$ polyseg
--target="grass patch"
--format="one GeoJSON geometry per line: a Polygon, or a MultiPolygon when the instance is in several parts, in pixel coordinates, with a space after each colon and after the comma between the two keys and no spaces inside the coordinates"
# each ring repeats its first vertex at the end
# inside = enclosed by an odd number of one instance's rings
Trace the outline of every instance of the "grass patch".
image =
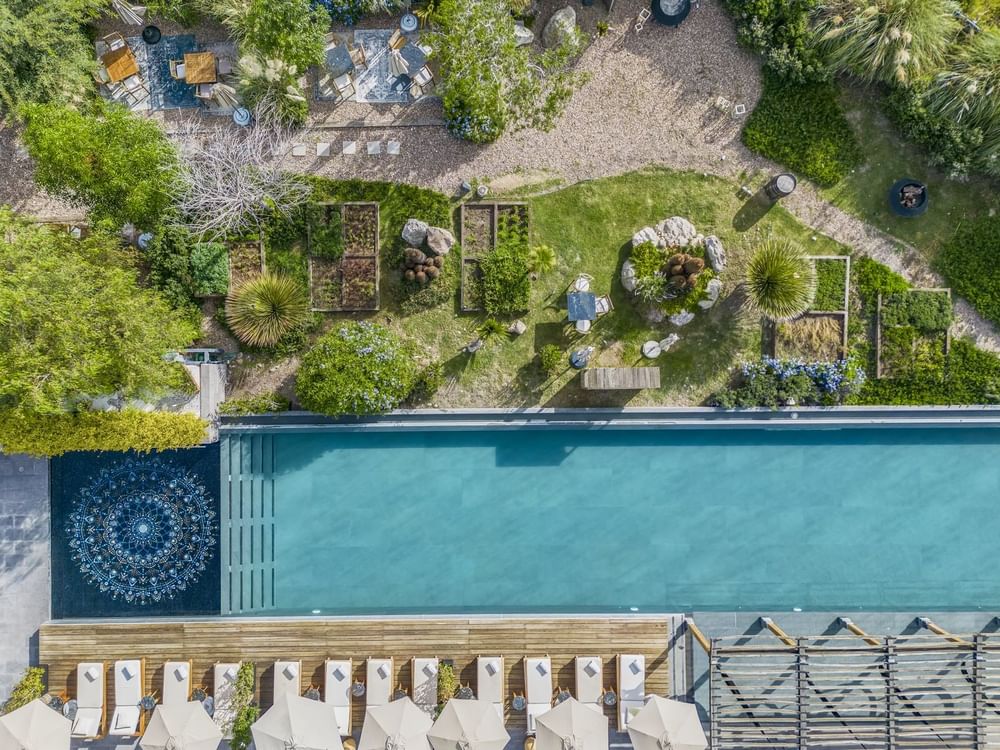
{"type": "Polygon", "coordinates": [[[838,311],[844,309],[847,261],[827,259],[820,259],[815,261],[817,280],[817,285],[815,297],[811,307],[812,311],[838,311]]]}
{"type": "Polygon", "coordinates": [[[947,279],[956,293],[975,306],[980,313],[995,323],[1000,324],[1000,265],[997,257],[1000,250],[1000,217],[985,217],[981,219],[963,223],[951,239],[944,243],[933,264],[947,279]]]}
{"type": "Polygon", "coordinates": [[[836,86],[830,83],[792,83],[765,72],[762,98],[746,123],[742,135],[744,144],[753,151],[783,164],[798,174],[809,178],[822,186],[834,185],[862,160],[862,153],[852,130],[841,109],[836,86]]]}

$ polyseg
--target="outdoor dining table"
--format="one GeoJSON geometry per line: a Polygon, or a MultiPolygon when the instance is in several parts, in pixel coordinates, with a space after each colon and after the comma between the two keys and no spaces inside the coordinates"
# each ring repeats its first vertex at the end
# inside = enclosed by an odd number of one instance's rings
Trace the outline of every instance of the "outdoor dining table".
{"type": "Polygon", "coordinates": [[[127,46],[122,46],[110,51],[102,56],[101,60],[108,74],[110,82],[117,83],[139,73],[138,63],[132,50],[127,46]]]}
{"type": "Polygon", "coordinates": [[[426,65],[427,59],[427,54],[421,47],[411,41],[400,49],[400,53],[406,63],[411,75],[414,74],[426,65]]]}
{"type": "Polygon", "coordinates": [[[216,82],[217,78],[215,55],[210,51],[184,53],[185,77],[186,82],[193,85],[216,82]]]}
{"type": "Polygon", "coordinates": [[[345,44],[339,44],[327,48],[325,55],[325,66],[332,77],[336,78],[352,72],[355,66],[351,58],[350,53],[345,44]]]}
{"type": "Polygon", "coordinates": [[[596,309],[596,295],[591,292],[569,292],[567,295],[567,301],[568,319],[572,322],[583,320],[591,321],[595,320],[597,316],[596,309]]]}

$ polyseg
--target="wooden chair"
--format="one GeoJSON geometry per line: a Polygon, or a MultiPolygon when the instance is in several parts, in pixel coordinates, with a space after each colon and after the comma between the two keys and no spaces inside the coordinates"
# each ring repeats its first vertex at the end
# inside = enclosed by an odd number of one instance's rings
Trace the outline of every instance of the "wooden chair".
{"type": "Polygon", "coordinates": [[[600,296],[596,301],[596,312],[599,317],[608,313],[614,309],[613,304],[609,295],[600,296]]]}
{"type": "Polygon", "coordinates": [[[391,36],[388,42],[388,46],[390,50],[398,50],[403,48],[408,42],[407,38],[403,36],[400,30],[396,29],[391,36]]]}
{"type": "Polygon", "coordinates": [[[204,83],[196,85],[195,89],[195,97],[204,100],[211,100],[213,97],[215,84],[211,83],[204,83]]]}
{"type": "Polygon", "coordinates": [[[109,51],[121,48],[127,46],[127,42],[121,33],[117,32],[114,32],[105,36],[102,41],[107,45],[109,51]]]}
{"type": "Polygon", "coordinates": [[[422,90],[428,86],[433,81],[433,75],[428,67],[424,65],[413,77],[413,84],[417,86],[422,90]]]}
{"type": "Polygon", "coordinates": [[[186,71],[185,70],[185,65],[183,60],[169,60],[169,70],[171,77],[177,80],[185,80],[186,71]]]}
{"type": "Polygon", "coordinates": [[[368,65],[365,52],[363,46],[359,46],[350,48],[349,49],[350,57],[355,67],[360,67],[368,65]]]}
{"type": "Polygon", "coordinates": [[[346,99],[350,96],[355,94],[356,91],[353,80],[349,74],[345,74],[333,80],[334,86],[341,99],[346,99]]]}

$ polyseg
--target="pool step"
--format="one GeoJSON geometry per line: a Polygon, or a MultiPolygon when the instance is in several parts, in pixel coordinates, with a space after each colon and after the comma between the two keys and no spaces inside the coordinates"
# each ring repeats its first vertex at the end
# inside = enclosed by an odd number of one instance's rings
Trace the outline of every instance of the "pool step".
{"type": "Polygon", "coordinates": [[[221,614],[243,614],[267,611],[275,609],[274,590],[275,581],[274,554],[274,444],[271,434],[230,434],[222,436],[221,451],[222,493],[220,518],[221,614]]]}

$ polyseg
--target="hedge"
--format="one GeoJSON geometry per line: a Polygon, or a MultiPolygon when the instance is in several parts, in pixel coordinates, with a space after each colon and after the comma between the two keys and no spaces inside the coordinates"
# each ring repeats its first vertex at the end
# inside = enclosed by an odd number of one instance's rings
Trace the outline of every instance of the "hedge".
{"type": "Polygon", "coordinates": [[[1000,217],[988,217],[962,224],[950,241],[946,242],[936,260],[935,265],[945,277],[955,292],[969,302],[985,317],[1000,325],[1000,266],[997,262],[997,255],[1000,248],[1000,217]]]}

